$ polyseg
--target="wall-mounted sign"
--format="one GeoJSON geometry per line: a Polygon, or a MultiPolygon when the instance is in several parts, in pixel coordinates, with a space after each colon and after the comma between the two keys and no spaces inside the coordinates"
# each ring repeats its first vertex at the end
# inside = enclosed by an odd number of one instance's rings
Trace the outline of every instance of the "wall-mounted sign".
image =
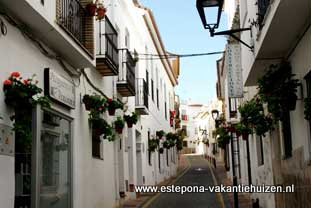
{"type": "Polygon", "coordinates": [[[52,99],[56,101],[73,109],[75,108],[75,88],[74,84],[62,76],[58,74],[54,71],[50,69],[46,68],[44,72],[44,82],[45,88],[44,86],[45,94],[47,95],[52,99]]]}
{"type": "Polygon", "coordinates": [[[226,70],[227,68],[228,88],[228,92],[229,98],[242,98],[243,96],[243,81],[242,76],[241,59],[241,55],[240,44],[228,44],[226,48],[225,66],[224,66],[226,70]]]}

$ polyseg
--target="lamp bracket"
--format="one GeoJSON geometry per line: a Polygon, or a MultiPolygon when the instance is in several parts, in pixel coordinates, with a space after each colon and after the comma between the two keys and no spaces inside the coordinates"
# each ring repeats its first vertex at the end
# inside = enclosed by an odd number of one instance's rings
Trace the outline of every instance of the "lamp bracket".
{"type": "Polygon", "coordinates": [[[216,33],[212,30],[210,30],[211,36],[220,35],[228,35],[235,39],[244,45],[249,48],[253,51],[254,47],[249,45],[243,41],[238,37],[234,34],[237,33],[245,31],[249,31],[252,29],[250,28],[239,28],[241,29],[225,30],[227,31],[216,32],[216,33]]]}

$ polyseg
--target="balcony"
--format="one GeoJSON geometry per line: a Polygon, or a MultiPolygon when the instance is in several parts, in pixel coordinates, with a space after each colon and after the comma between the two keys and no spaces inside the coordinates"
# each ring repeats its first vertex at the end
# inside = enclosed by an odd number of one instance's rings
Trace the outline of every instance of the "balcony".
{"type": "Polygon", "coordinates": [[[181,116],[183,121],[188,121],[188,115],[183,115],[181,116]]]}
{"type": "Polygon", "coordinates": [[[136,105],[136,110],[139,114],[143,115],[147,115],[149,114],[148,107],[148,98],[149,100],[148,93],[148,86],[146,82],[143,78],[137,78],[136,81],[136,97],[135,101],[136,105]]]}
{"type": "Polygon", "coordinates": [[[76,68],[94,67],[94,63],[93,59],[94,53],[94,24],[94,18],[86,16],[86,13],[81,2],[84,1],[72,0],[67,0],[45,1],[42,3],[39,1],[19,0],[18,2],[10,0],[1,0],[1,8],[14,19],[19,21],[22,26],[26,28],[29,33],[42,42],[55,52],[56,54],[76,68]]]}
{"type": "Polygon", "coordinates": [[[117,87],[117,91],[124,97],[136,96],[135,95],[135,69],[136,63],[133,58],[133,57],[128,49],[123,49],[121,50],[122,56],[122,66],[118,76],[117,87]]]}
{"type": "Polygon", "coordinates": [[[311,0],[298,0],[300,1],[286,0],[279,1],[258,0],[258,21],[261,23],[260,30],[256,37],[255,46],[255,59],[251,66],[243,72],[244,82],[246,86],[253,86],[257,84],[258,78],[264,74],[264,71],[270,64],[275,63],[284,58],[286,59],[293,49],[299,39],[306,31],[310,22],[311,0]]]}
{"type": "Polygon", "coordinates": [[[96,52],[96,68],[99,73],[103,76],[113,76],[118,75],[119,62],[118,41],[118,34],[108,18],[109,17],[105,17],[105,20],[101,21],[102,20],[98,21],[98,29],[99,33],[96,52]]]}

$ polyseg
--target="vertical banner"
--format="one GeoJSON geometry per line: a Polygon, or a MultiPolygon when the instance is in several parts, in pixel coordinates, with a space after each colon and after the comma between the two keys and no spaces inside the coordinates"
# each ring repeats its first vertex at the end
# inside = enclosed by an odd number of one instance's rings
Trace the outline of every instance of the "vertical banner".
{"type": "Polygon", "coordinates": [[[228,92],[229,98],[242,98],[243,96],[243,81],[242,77],[241,58],[241,54],[240,44],[227,44],[226,50],[225,65],[225,69],[227,69],[228,87],[228,92]]]}

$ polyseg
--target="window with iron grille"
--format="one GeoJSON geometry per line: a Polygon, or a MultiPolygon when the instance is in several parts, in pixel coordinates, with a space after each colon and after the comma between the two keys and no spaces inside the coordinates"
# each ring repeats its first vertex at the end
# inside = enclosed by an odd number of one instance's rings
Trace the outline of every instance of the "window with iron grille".
{"type": "MultiPolygon", "coordinates": [[[[304,77],[306,78],[304,78],[306,82],[307,94],[307,98],[310,99],[311,97],[311,71],[304,77]]],[[[311,124],[309,120],[309,128],[311,134],[311,124]]]]}
{"type": "MultiPolygon", "coordinates": [[[[151,158],[151,150],[150,152],[148,147],[148,162],[150,166],[152,165],[151,158]]],[[[150,131],[148,131],[148,146],[149,148],[150,136],[150,131]]]]}
{"type": "Polygon", "coordinates": [[[282,120],[282,130],[283,136],[284,150],[284,154],[285,158],[291,157],[292,155],[292,139],[291,130],[290,117],[290,113],[289,111],[285,111],[282,120]]]}

